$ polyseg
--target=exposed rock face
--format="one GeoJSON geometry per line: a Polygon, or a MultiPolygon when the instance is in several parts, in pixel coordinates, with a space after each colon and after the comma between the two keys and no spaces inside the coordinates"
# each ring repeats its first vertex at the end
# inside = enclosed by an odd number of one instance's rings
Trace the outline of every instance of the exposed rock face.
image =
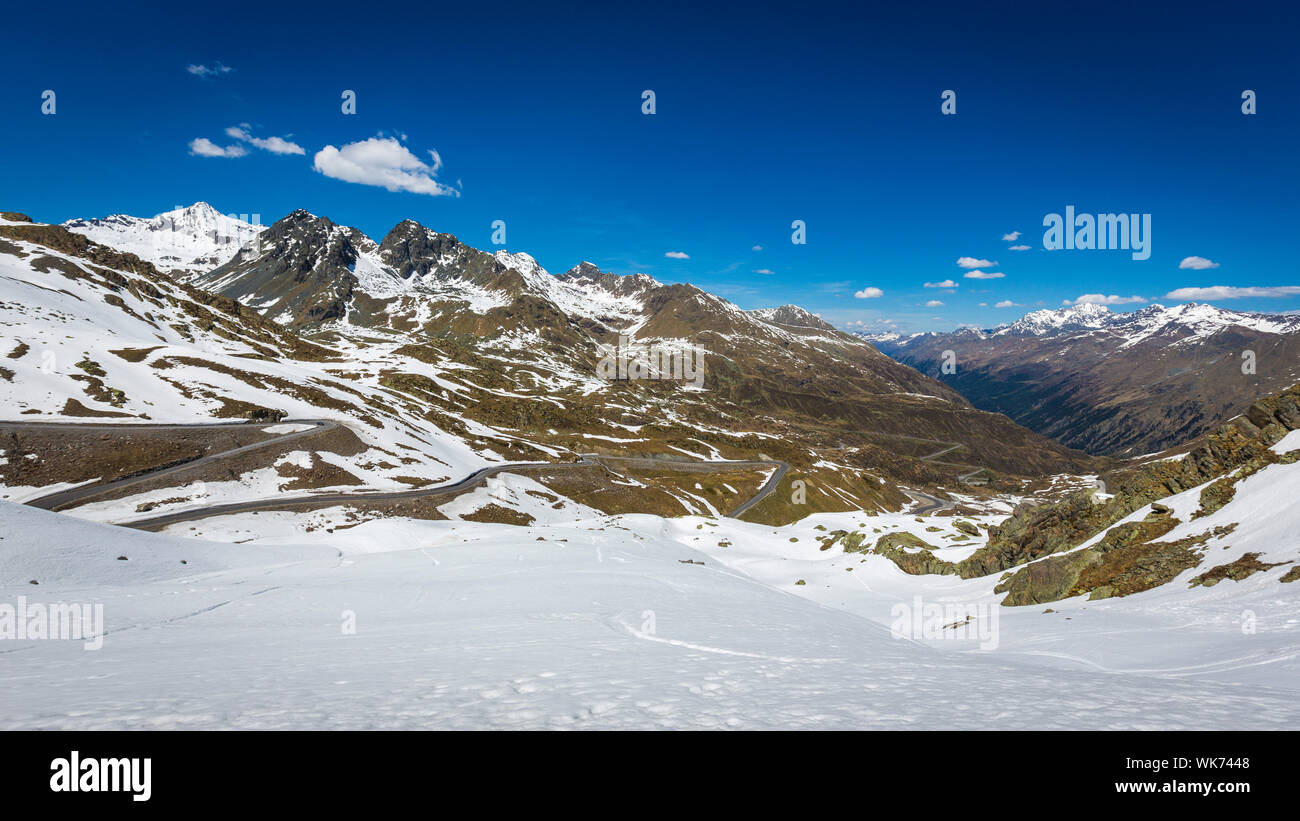
{"type": "Polygon", "coordinates": [[[198,285],[257,308],[269,317],[295,328],[306,327],[344,317],[358,283],[355,273],[360,248],[373,247],[374,243],[354,229],[337,226],[326,218],[318,218],[300,209],[274,224],[261,235],[258,248],[242,248],[231,261],[197,279],[198,285]]]}
{"type": "MultiPolygon", "coordinates": [[[[1083,493],[1054,505],[1018,510],[1009,521],[991,531],[989,545],[972,565],[992,572],[1035,558],[1058,551],[1089,536],[1147,504],[1235,471],[1237,479],[1284,459],[1269,449],[1287,433],[1300,427],[1300,384],[1254,403],[1243,417],[1223,426],[1207,436],[1179,460],[1157,460],[1112,474],[1105,480],[1114,492],[1114,498],[1094,506],[1083,493]]],[[[1230,498],[1224,489],[1202,493],[1203,503],[1230,498]]]]}
{"type": "Polygon", "coordinates": [[[1153,520],[1124,524],[1111,530],[1097,545],[1027,565],[997,586],[994,591],[1009,593],[1002,603],[1009,606],[1043,603],[1088,593],[1095,599],[1138,592],[1170,581],[1182,571],[1199,563],[1200,557],[1189,543],[1178,542],[1150,544],[1179,523],[1165,516],[1153,520]]]}
{"type": "Polygon", "coordinates": [[[406,220],[393,228],[379,245],[379,261],[399,277],[414,283],[431,279],[439,281],[459,280],[516,294],[522,290],[523,283],[519,274],[492,255],[463,244],[453,235],[433,231],[412,220],[406,220]]]}
{"type": "MultiPolygon", "coordinates": [[[[960,562],[944,562],[925,553],[911,552],[883,539],[874,551],[891,559],[905,572],[976,578],[1008,570],[995,592],[1007,593],[1004,605],[1038,604],[1087,593],[1093,599],[1127,595],[1166,583],[1185,570],[1201,564],[1205,542],[1230,534],[1236,525],[1212,529],[1193,537],[1170,542],[1156,541],[1180,523],[1161,499],[1217,480],[1203,489],[1194,519],[1211,514],[1232,500],[1237,482],[1270,465],[1295,461],[1295,454],[1279,455],[1270,448],[1292,430],[1300,429],[1300,384],[1254,403],[1243,416],[1207,435],[1180,459],[1160,459],[1111,473],[1105,480],[1115,495],[1098,503],[1091,492],[1078,492],[1050,505],[1021,505],[1006,521],[990,530],[988,543],[960,562]],[[1149,504],[1152,510],[1145,520],[1111,526],[1149,504]],[[1075,549],[1109,527],[1109,531],[1093,546],[1075,549]]],[[[1206,574],[1203,584],[1275,567],[1244,560],[1206,574]]]]}
{"type": "Polygon", "coordinates": [[[1261,562],[1258,553],[1250,552],[1233,562],[1217,566],[1195,577],[1190,582],[1192,586],[1200,586],[1211,587],[1226,579],[1237,581],[1244,579],[1258,572],[1262,572],[1282,564],[1261,562]]]}
{"type": "Polygon", "coordinates": [[[1200,495],[1200,505],[1197,511],[1193,514],[1193,518],[1199,518],[1213,513],[1231,501],[1235,494],[1236,486],[1236,478],[1229,476],[1212,483],[1203,490],[1200,495]]]}
{"type": "Polygon", "coordinates": [[[635,274],[624,276],[602,271],[592,263],[584,261],[558,278],[562,280],[577,285],[593,285],[614,295],[628,297],[641,295],[652,289],[662,287],[660,283],[645,274],[635,274]]]}

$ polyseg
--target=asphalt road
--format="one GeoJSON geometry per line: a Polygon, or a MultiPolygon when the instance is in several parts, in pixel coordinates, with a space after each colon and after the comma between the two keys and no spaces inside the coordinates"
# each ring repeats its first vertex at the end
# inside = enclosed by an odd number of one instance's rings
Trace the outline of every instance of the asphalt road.
{"type": "Polygon", "coordinates": [[[759,490],[757,494],[728,514],[728,518],[738,518],[752,507],[774,492],[789,468],[789,464],[782,462],[767,462],[762,464],[770,466],[775,465],[777,469],[759,490]]]}
{"type": "Polygon", "coordinates": [[[919,515],[924,515],[928,514],[952,507],[954,503],[919,491],[911,490],[903,491],[917,500],[927,502],[909,513],[919,515]]]}
{"type": "Polygon", "coordinates": [[[690,461],[640,456],[634,457],[607,456],[595,454],[582,454],[583,458],[595,461],[651,461],[667,466],[676,465],[691,465],[695,470],[702,466],[716,466],[728,468],[776,468],[775,472],[759,489],[755,495],[743,503],[725,517],[730,518],[737,518],[776,490],[789,468],[788,463],[773,460],[697,461],[690,461]]]}
{"type": "Polygon", "coordinates": [[[490,466],[482,468],[451,484],[407,491],[330,493],[266,499],[209,506],[143,519],[119,523],[123,526],[143,530],[157,530],[171,525],[215,516],[265,510],[282,510],[298,504],[308,504],[319,507],[363,501],[398,501],[427,497],[460,493],[499,473],[541,468],[550,468],[566,464],[594,464],[584,460],[574,463],[522,463],[490,466]]]}
{"type": "MultiPolygon", "coordinates": [[[[286,425],[311,425],[311,429],[275,436],[271,438],[170,466],[147,471],[109,482],[85,485],[43,496],[27,502],[31,506],[49,510],[90,499],[108,492],[154,480],[238,455],[339,427],[339,423],[329,420],[295,420],[293,421],[268,422],[261,426],[286,425]]],[[[0,429],[34,429],[49,430],[68,429],[80,432],[95,430],[119,432],[124,429],[147,430],[217,429],[234,425],[241,426],[250,424],[246,422],[206,424],[110,425],[84,425],[73,423],[16,423],[0,422],[0,429]]]]}
{"type": "MultiPolygon", "coordinates": [[[[286,508],[302,504],[318,507],[361,501],[396,501],[459,493],[476,486],[497,474],[572,465],[595,465],[602,461],[649,461],[669,466],[689,465],[692,470],[776,467],[776,471],[753,496],[727,516],[735,519],[776,490],[789,467],[785,462],[756,460],[692,462],[658,457],[626,457],[582,454],[576,462],[547,463],[543,462],[494,465],[481,468],[453,483],[430,488],[385,492],[344,492],[263,499],[214,505],[121,523],[125,527],[143,530],[156,530],[175,524],[221,515],[286,508]]],[[[276,445],[338,427],[340,423],[330,420],[310,419],[306,420],[284,420],[264,425],[311,425],[309,429],[280,435],[258,442],[109,482],[92,484],[53,493],[27,502],[31,506],[51,510],[93,498],[111,491],[150,481],[269,446],[276,445]]],[[[0,422],[0,429],[68,429],[77,431],[156,430],[219,428],[249,423],[143,424],[120,425],[103,424],[0,422]]]]}

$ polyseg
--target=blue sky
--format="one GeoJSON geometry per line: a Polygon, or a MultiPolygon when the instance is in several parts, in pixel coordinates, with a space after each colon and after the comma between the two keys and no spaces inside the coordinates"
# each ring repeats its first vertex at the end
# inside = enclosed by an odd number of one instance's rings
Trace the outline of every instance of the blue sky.
{"type": "Polygon", "coordinates": [[[202,199],[226,213],[259,213],[266,224],[300,207],[380,237],[408,217],[490,251],[493,220],[505,220],[508,250],[529,252],[554,272],[586,259],[619,273],[642,271],[668,282],[691,282],[750,308],[794,301],[844,327],[911,331],[993,325],[1088,294],[1178,303],[1166,295],[1186,288],[1277,289],[1209,293],[1216,305],[1246,310],[1299,310],[1296,229],[1300,216],[1300,58],[1295,47],[1300,12],[1282,3],[1137,11],[1128,4],[907,4],[909,8],[746,4],[709,11],[689,2],[634,7],[529,4],[311,5],[222,3],[189,10],[172,5],[60,10],[54,23],[33,3],[7,9],[0,53],[0,205],[48,221],[120,213],[147,216],[202,199]],[[1151,255],[1140,262],[1125,251],[1043,249],[1043,217],[1071,205],[1081,213],[1151,213],[1151,255]],[[200,137],[243,156],[201,156],[200,137]],[[955,116],[939,112],[944,89],[957,92],[955,116]],[[1256,91],[1258,114],[1240,112],[1244,89],[1256,91]],[[340,111],[344,88],[357,92],[357,114],[340,111]],[[41,114],[41,93],[56,91],[56,114],[41,114]],[[807,224],[807,244],[790,242],[795,219],[807,224]],[[296,145],[303,153],[275,153],[270,137],[296,145]],[[656,94],[656,114],[641,113],[646,88],[656,94]],[[1191,256],[1216,267],[1179,268],[1191,256]],[[398,179],[404,191],[368,183],[398,179]],[[960,267],[962,257],[994,264],[960,267]]]}

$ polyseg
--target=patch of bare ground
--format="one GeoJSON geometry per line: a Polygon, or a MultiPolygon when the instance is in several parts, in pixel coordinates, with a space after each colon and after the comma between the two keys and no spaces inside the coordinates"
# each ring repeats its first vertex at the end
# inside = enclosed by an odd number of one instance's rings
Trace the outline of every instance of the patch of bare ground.
{"type": "Polygon", "coordinates": [[[686,461],[674,465],[652,462],[611,461],[595,465],[560,465],[529,471],[527,475],[558,494],[611,515],[642,513],[671,517],[685,515],[692,509],[707,516],[708,510],[699,500],[706,499],[720,514],[725,515],[758,492],[766,474],[762,468],[718,470],[716,466],[686,461]]]}
{"type": "Polygon", "coordinates": [[[347,502],[348,514],[357,518],[354,524],[378,518],[399,517],[427,520],[448,520],[447,516],[437,509],[455,497],[450,495],[431,495],[414,497],[398,500],[370,500],[360,499],[347,502]]]}
{"type": "Polygon", "coordinates": [[[624,476],[600,465],[558,465],[528,472],[528,476],[558,494],[607,514],[644,513],[666,516],[680,516],[688,513],[682,503],[662,489],[652,486],[645,487],[634,485],[624,476]]]}
{"type": "Polygon", "coordinates": [[[520,526],[527,526],[533,524],[535,520],[532,516],[494,503],[490,503],[481,507],[472,513],[462,514],[458,517],[463,520],[484,523],[491,523],[508,524],[520,526]]]}
{"type": "Polygon", "coordinates": [[[59,414],[64,416],[98,418],[132,418],[133,414],[122,412],[101,410],[89,408],[73,398],[68,398],[59,414]]]}
{"type": "MultiPolygon", "coordinates": [[[[763,484],[767,471],[761,468],[726,470],[683,470],[666,467],[661,464],[653,468],[628,470],[625,475],[689,502],[703,513],[708,513],[699,502],[699,497],[707,500],[719,514],[725,516],[755,495],[763,484]]],[[[614,462],[610,467],[616,472],[622,472],[622,466],[614,462]]]]}
{"type": "MultiPolygon", "coordinates": [[[[124,498],[163,488],[180,488],[196,482],[238,481],[243,474],[271,466],[283,456],[296,451],[330,452],[343,456],[351,456],[365,451],[365,445],[348,428],[340,427],[316,432],[306,436],[280,443],[270,442],[267,446],[173,473],[156,479],[149,479],[124,487],[113,489],[87,500],[96,502],[124,498]]],[[[260,431],[262,426],[250,425],[251,430],[260,431]]],[[[316,458],[312,464],[328,464],[316,458]]],[[[213,448],[214,453],[230,448],[213,448]]],[[[263,434],[261,438],[270,439],[272,435],[263,434]]],[[[241,429],[245,427],[232,425],[231,429],[241,429]]],[[[310,476],[303,481],[311,481],[310,476]]]]}
{"type": "MultiPolygon", "coordinates": [[[[382,423],[356,405],[340,400],[318,387],[304,383],[300,383],[278,376],[248,371],[194,357],[182,356],[168,356],[154,361],[151,365],[154,369],[167,370],[179,365],[208,370],[230,377],[259,390],[272,390],[304,401],[316,407],[327,408],[345,413],[373,427],[382,427],[382,423]]],[[[241,411],[235,407],[249,404],[217,396],[225,401],[220,413],[230,412],[233,416],[241,411]]],[[[329,385],[342,390],[352,391],[337,385],[329,385]]]]}
{"type": "Polygon", "coordinates": [[[1257,552],[1248,552],[1233,562],[1214,567],[1190,580],[1190,586],[1200,586],[1211,587],[1226,579],[1240,581],[1256,573],[1265,571],[1291,562],[1267,563],[1261,561],[1257,552]]]}
{"type": "Polygon", "coordinates": [[[802,468],[792,465],[775,490],[740,517],[745,521],[774,526],[787,525],[815,513],[858,511],[898,511],[912,504],[912,499],[891,484],[882,484],[870,474],[802,468]]]}
{"type": "Polygon", "coordinates": [[[152,428],[130,425],[114,425],[111,431],[101,426],[89,426],[84,430],[52,425],[47,429],[0,426],[0,444],[8,461],[0,466],[0,481],[7,485],[38,487],[58,483],[79,483],[98,478],[106,482],[128,477],[145,471],[184,463],[209,454],[223,451],[271,438],[260,426],[233,425],[217,429],[152,428]]]}
{"type": "Polygon", "coordinates": [[[133,348],[129,347],[121,349],[109,350],[108,352],[128,362],[135,363],[141,362],[152,352],[158,350],[165,346],[156,346],[144,348],[133,348]]]}
{"type": "Polygon", "coordinates": [[[394,480],[410,486],[416,489],[427,487],[433,485],[438,484],[437,480],[427,478],[399,475],[391,477],[394,480]]]}
{"type": "Polygon", "coordinates": [[[311,452],[311,467],[303,467],[297,464],[287,463],[277,466],[276,471],[281,477],[290,478],[289,482],[280,484],[279,491],[287,491],[346,486],[356,486],[364,484],[359,478],[343,468],[322,459],[319,453],[311,452]]]}
{"type": "Polygon", "coordinates": [[[397,517],[444,522],[450,518],[437,509],[460,494],[440,495],[416,496],[398,500],[366,499],[362,497],[342,503],[308,499],[288,500],[272,509],[301,513],[342,506],[345,523],[332,525],[331,530],[343,530],[372,520],[397,517]]]}
{"type": "Polygon", "coordinates": [[[135,512],[140,513],[148,512],[160,507],[191,501],[195,497],[189,496],[177,496],[153,502],[141,503],[136,506],[135,512]]]}

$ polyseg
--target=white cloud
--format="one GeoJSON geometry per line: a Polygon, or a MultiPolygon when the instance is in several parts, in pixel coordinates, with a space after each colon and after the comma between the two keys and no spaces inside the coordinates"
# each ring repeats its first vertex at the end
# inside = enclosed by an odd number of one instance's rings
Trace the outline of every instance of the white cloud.
{"type": "Polygon", "coordinates": [[[1080,305],[1084,304],[1103,305],[1112,305],[1142,303],[1147,303],[1146,299],[1137,295],[1126,297],[1115,295],[1093,294],[1085,294],[1073,300],[1066,299],[1062,301],[1062,305],[1080,305]]]}
{"type": "Polygon", "coordinates": [[[987,307],[987,302],[982,302],[978,303],[979,308],[980,307],[987,307]]]}
{"type": "Polygon", "coordinates": [[[1179,263],[1179,269],[1203,270],[1215,268],[1219,268],[1219,264],[1203,257],[1197,256],[1188,256],[1179,263]]]}
{"type": "Polygon", "coordinates": [[[997,302],[994,307],[998,308],[1021,307],[1019,303],[1016,303],[1009,299],[997,302]]]}
{"type": "Polygon", "coordinates": [[[760,251],[762,250],[762,246],[760,245],[754,245],[752,248],[753,251],[760,251]]]}
{"type": "Polygon", "coordinates": [[[1019,239],[1022,234],[1018,231],[1014,231],[1006,234],[1002,237],[1003,241],[1015,241],[1019,239]]]}
{"type": "Polygon", "coordinates": [[[925,307],[931,307],[929,308],[940,307],[944,305],[943,301],[936,300],[930,300],[925,303],[925,307]]]}
{"type": "Polygon", "coordinates": [[[226,129],[226,135],[275,154],[286,155],[305,155],[305,150],[297,144],[280,137],[259,138],[252,136],[248,126],[245,124],[237,127],[233,126],[226,129]]]}
{"type": "Polygon", "coordinates": [[[959,287],[959,284],[951,279],[946,279],[940,282],[928,282],[924,283],[924,288],[954,288],[959,287]]]}
{"type": "Polygon", "coordinates": [[[684,252],[678,251],[669,251],[664,254],[665,257],[675,259],[688,259],[690,258],[688,254],[684,252]]]}
{"type": "Polygon", "coordinates": [[[1173,290],[1165,296],[1170,299],[1205,300],[1216,300],[1246,298],[1276,298],[1300,295],[1300,286],[1272,286],[1258,287],[1211,286],[1209,287],[1190,287],[1173,290]]]}
{"type": "Polygon", "coordinates": [[[233,69],[218,62],[211,68],[205,65],[189,64],[186,68],[187,72],[191,74],[205,79],[230,73],[233,69]]]}
{"type": "Polygon", "coordinates": [[[764,268],[755,270],[755,273],[760,274],[767,275],[771,275],[775,273],[772,270],[764,268]]]}
{"type": "Polygon", "coordinates": [[[374,137],[363,141],[346,144],[341,148],[328,145],[315,154],[313,168],[325,176],[349,182],[380,187],[393,192],[400,191],[437,196],[461,196],[457,189],[435,180],[437,170],[441,167],[441,159],[434,150],[429,152],[433,160],[432,164],[421,161],[396,139],[374,137]]]}
{"type": "Polygon", "coordinates": [[[1005,275],[999,272],[984,272],[979,270],[975,270],[964,273],[964,277],[975,279],[996,279],[1003,278],[1005,275]]]}
{"type": "Polygon", "coordinates": [[[230,158],[246,156],[247,151],[243,146],[236,144],[224,147],[219,146],[206,138],[196,138],[189,143],[190,154],[195,156],[212,157],[225,157],[230,158]]]}
{"type": "Polygon", "coordinates": [[[854,293],[855,298],[864,299],[877,298],[883,296],[883,291],[876,287],[867,287],[854,293]]]}
{"type": "Polygon", "coordinates": [[[1009,246],[1009,250],[1015,251],[1019,251],[1030,250],[1031,246],[1022,244],[1019,245],[1009,246]]]}
{"type": "Polygon", "coordinates": [[[960,257],[956,262],[957,266],[970,269],[996,266],[998,262],[982,259],[978,259],[966,256],[967,257],[960,257]]]}

